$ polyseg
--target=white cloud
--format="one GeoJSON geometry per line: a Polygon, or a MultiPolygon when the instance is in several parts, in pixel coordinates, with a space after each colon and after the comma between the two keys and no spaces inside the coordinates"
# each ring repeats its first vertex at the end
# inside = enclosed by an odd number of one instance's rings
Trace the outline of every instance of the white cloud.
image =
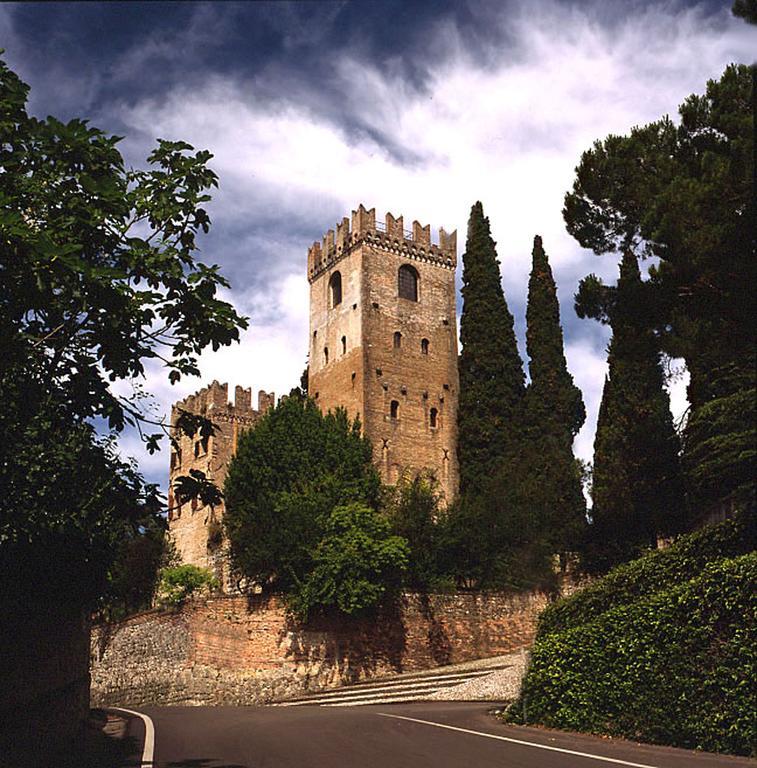
{"type": "MultiPolygon", "coordinates": [[[[245,230],[255,252],[213,257],[228,269],[238,270],[240,258],[248,258],[267,281],[261,286],[234,285],[234,303],[253,318],[241,345],[202,357],[203,382],[213,378],[282,392],[297,383],[307,344],[307,288],[304,275],[307,246],[359,202],[447,229],[458,228],[462,245],[471,203],[482,199],[498,243],[505,288],[511,306],[523,307],[533,234],[540,233],[550,254],[565,314],[578,277],[593,270],[613,281],[617,271],[612,259],[588,255],[566,234],[561,216],[563,196],[570,187],[580,154],[596,139],[672,113],[690,92],[702,92],[706,79],[718,77],[728,62],[749,60],[753,54],[752,31],[723,15],[706,17],[701,9],[659,4],[604,25],[578,7],[524,4],[485,21],[506,26],[515,46],[489,54],[486,67],[476,63],[449,22],[434,30],[436,44],[430,47],[428,92],[415,92],[394,73],[380,70],[349,53],[334,52],[334,77],[352,114],[387,138],[388,144],[339,124],[311,107],[319,94],[305,94],[300,83],[276,82],[280,98],[274,105],[261,94],[270,93],[273,84],[212,77],[188,90],[176,90],[165,99],[120,106],[119,115],[133,137],[130,152],[146,137],[182,138],[214,152],[213,166],[222,180],[212,211],[216,230],[245,230]],[[398,162],[390,148],[399,147],[415,161],[398,162]],[[311,234],[292,237],[292,229],[311,234]]],[[[570,368],[583,392],[589,416],[576,444],[578,454],[589,459],[606,361],[596,344],[596,332],[585,332],[573,321],[565,330],[570,368]]],[[[165,405],[183,388],[166,388],[150,374],[148,383],[165,405]]],[[[674,389],[674,409],[681,409],[680,387],[674,389]]]]}
{"type": "Polygon", "coordinates": [[[566,346],[566,358],[575,383],[582,392],[586,410],[586,420],[582,428],[576,437],[574,444],[574,451],[579,458],[589,462],[593,461],[593,444],[595,430],[604,381],[607,371],[606,356],[603,351],[598,351],[585,344],[568,342],[566,346]]]}

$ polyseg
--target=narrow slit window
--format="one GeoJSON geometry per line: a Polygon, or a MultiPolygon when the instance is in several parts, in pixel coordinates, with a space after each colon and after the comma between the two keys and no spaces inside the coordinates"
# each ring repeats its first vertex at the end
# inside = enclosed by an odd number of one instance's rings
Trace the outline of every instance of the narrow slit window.
{"type": "Polygon", "coordinates": [[[326,365],[328,365],[329,359],[329,351],[327,346],[325,346],[323,351],[324,363],[326,365]]]}
{"type": "Polygon", "coordinates": [[[341,339],[341,348],[342,355],[346,354],[347,348],[347,343],[346,336],[342,336],[341,339]]]}
{"type": "Polygon", "coordinates": [[[429,351],[429,341],[426,337],[421,340],[421,350],[422,354],[427,355],[428,355],[429,351]]]}
{"type": "Polygon", "coordinates": [[[393,339],[393,346],[395,350],[401,348],[402,340],[402,335],[400,331],[395,331],[393,339]]]}
{"type": "Polygon", "coordinates": [[[438,424],[438,410],[435,408],[430,408],[430,428],[437,428],[438,424]]]}
{"type": "Polygon", "coordinates": [[[418,286],[419,280],[418,273],[413,266],[405,264],[400,267],[398,271],[398,293],[399,297],[413,301],[418,301],[418,286]]]}
{"type": "Polygon", "coordinates": [[[342,279],[340,271],[336,271],[331,276],[329,280],[329,295],[330,307],[333,308],[342,303],[342,279]]]}
{"type": "Polygon", "coordinates": [[[390,418],[394,420],[398,419],[399,413],[399,402],[395,400],[392,400],[390,406],[390,418]]]}

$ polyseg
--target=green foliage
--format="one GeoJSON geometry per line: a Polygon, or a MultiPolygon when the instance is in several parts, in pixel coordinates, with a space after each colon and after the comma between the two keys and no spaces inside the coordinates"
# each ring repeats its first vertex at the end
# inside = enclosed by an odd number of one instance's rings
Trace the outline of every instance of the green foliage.
{"type": "Polygon", "coordinates": [[[134,613],[151,608],[157,591],[161,570],[179,565],[179,558],[172,540],[167,534],[162,517],[159,521],[149,520],[137,530],[125,531],[122,539],[118,542],[114,559],[109,569],[105,593],[98,602],[96,614],[100,622],[118,621],[134,613]]]}
{"type": "Polygon", "coordinates": [[[733,15],[743,18],[747,23],[753,24],[757,24],[757,0],[734,0],[732,7],[732,11],[733,15]]]}
{"type": "MultiPolygon", "coordinates": [[[[632,250],[638,255],[659,257],[659,265],[649,268],[651,279],[642,301],[633,308],[646,314],[663,350],[673,357],[684,357],[691,376],[687,394],[692,407],[690,424],[697,431],[696,412],[710,401],[733,394],[733,388],[723,393],[724,378],[736,381],[743,392],[755,389],[757,306],[757,262],[754,258],[756,203],[754,184],[754,67],[735,65],[727,67],[719,81],[709,81],[704,95],[690,95],[679,108],[680,124],[676,126],[668,117],[633,130],[626,136],[609,136],[583,154],[572,192],[566,195],[564,215],[568,231],[583,245],[599,253],[632,250]]],[[[700,460],[708,463],[708,450],[697,451],[697,462],[688,462],[693,492],[703,488],[703,498],[693,497],[693,507],[704,508],[713,503],[712,492],[717,486],[717,474],[697,465],[700,460]]],[[[583,283],[579,311],[598,318],[605,312],[604,299],[613,299],[593,276],[583,283]]],[[[716,469],[731,478],[746,476],[743,450],[723,444],[717,448],[721,461],[716,469]]],[[[724,442],[743,440],[739,430],[730,428],[718,438],[724,442]]],[[[736,3],[733,11],[749,20],[751,3],[736,3]]],[[[720,501],[728,500],[734,485],[725,483],[720,501]]]]}
{"type": "Polygon", "coordinates": [[[461,492],[465,493],[479,485],[501,461],[518,438],[516,415],[524,395],[524,374],[514,332],[514,322],[504,297],[495,245],[490,234],[489,220],[484,217],[482,204],[478,202],[473,205],[469,219],[466,250],[463,256],[462,296],[463,300],[460,329],[462,348],[459,360],[460,386],[458,420],[458,452],[460,464],[461,492]]]}
{"type": "MultiPolygon", "coordinates": [[[[141,389],[132,397],[117,397],[108,384],[117,379],[140,379],[147,361],[163,360],[173,383],[185,374],[197,374],[197,357],[203,348],[230,344],[247,323],[216,292],[227,284],[216,268],[195,261],[196,234],[208,231],[207,190],[217,185],[216,175],[206,166],[211,156],[182,142],[161,141],[148,159],[150,170],[127,170],[117,148],[118,140],[76,118],[65,124],[50,116],[42,121],[26,114],[28,87],[0,60],[0,333],[3,348],[0,357],[0,428],[7,437],[0,447],[0,485],[4,493],[0,515],[0,563],[23,594],[29,589],[53,597],[63,594],[91,604],[102,591],[120,542],[158,525],[159,498],[156,486],[145,485],[133,466],[118,460],[111,438],[101,440],[91,425],[93,418],[117,432],[130,423],[140,428],[147,423],[141,389]]],[[[157,450],[162,434],[144,435],[148,450],[157,450]]]]}
{"type": "Polygon", "coordinates": [[[754,716],[757,704],[753,682],[757,673],[757,637],[755,632],[757,552],[734,558],[717,559],[687,581],[665,587],[631,603],[621,603],[586,622],[578,622],[561,631],[538,636],[519,702],[511,707],[511,719],[553,727],[607,734],[680,747],[753,755],[757,741],[754,716]]]}
{"type": "Polygon", "coordinates": [[[621,562],[632,559],[655,544],[657,535],[675,533],[683,528],[685,515],[684,490],[679,457],[680,446],[672,421],[668,395],[663,386],[663,375],[656,338],[642,309],[646,286],[641,280],[636,258],[629,250],[625,252],[621,266],[619,283],[604,306],[613,330],[608,356],[609,373],[604,386],[594,446],[591,523],[583,553],[583,565],[590,571],[604,571],[621,562]]]}
{"type": "Polygon", "coordinates": [[[235,569],[250,580],[267,588],[288,592],[299,589],[315,564],[315,552],[323,537],[326,524],[334,508],[355,502],[377,508],[380,482],[372,463],[372,451],[369,442],[361,436],[359,422],[350,422],[343,410],[323,415],[313,400],[291,396],[282,400],[259,420],[255,427],[241,436],[236,455],[230,462],[225,487],[226,509],[224,524],[235,569]]]}
{"type": "MultiPolygon", "coordinates": [[[[505,460],[506,471],[495,472],[478,494],[468,494],[448,511],[445,521],[441,568],[450,574],[461,587],[488,589],[543,589],[551,591],[555,588],[554,556],[558,539],[562,542],[562,532],[551,527],[570,501],[562,496],[565,490],[563,481],[567,468],[559,464],[560,457],[564,455],[555,441],[525,442],[519,451],[505,460]]],[[[570,462],[577,473],[577,464],[570,462]]]]}
{"type": "Polygon", "coordinates": [[[161,606],[174,608],[180,606],[189,598],[219,589],[219,582],[208,569],[198,567],[194,565],[185,564],[166,568],[161,571],[157,594],[158,602],[161,606]]]}
{"type": "Polygon", "coordinates": [[[542,246],[541,237],[534,238],[532,270],[529,281],[527,312],[527,345],[530,379],[523,405],[524,444],[519,457],[529,457],[531,463],[518,469],[538,479],[532,489],[534,496],[523,502],[532,509],[545,529],[543,535],[550,539],[555,551],[574,549],[585,524],[586,505],[582,490],[582,481],[572,449],[573,440],[583,424],[586,416],[581,394],[568,370],[563,347],[563,339],[556,288],[547,256],[542,246]]]}
{"type": "Polygon", "coordinates": [[[718,373],[717,379],[724,384],[716,397],[698,408],[690,415],[683,437],[683,459],[689,492],[706,511],[721,505],[749,508],[755,505],[755,478],[757,474],[757,420],[753,419],[757,393],[753,380],[745,380],[733,369],[718,373]]]}
{"type": "Polygon", "coordinates": [[[523,370],[514,334],[513,320],[504,298],[495,246],[480,202],[471,211],[464,262],[461,331],[459,431],[461,498],[445,518],[441,571],[450,574],[459,585],[486,588],[551,587],[554,583],[553,554],[574,547],[586,519],[580,469],[572,453],[572,442],[586,417],[581,395],[567,370],[555,283],[540,237],[534,240],[533,266],[529,284],[527,347],[530,359],[531,384],[525,391],[523,370]]]}
{"type": "Polygon", "coordinates": [[[580,390],[576,387],[568,370],[564,352],[557,291],[551,268],[540,237],[535,236],[532,257],[532,268],[529,280],[527,309],[526,313],[527,329],[526,333],[530,380],[528,390],[542,407],[539,424],[543,429],[572,441],[584,423],[586,414],[580,390]]]}
{"type": "Polygon", "coordinates": [[[386,488],[386,494],[382,506],[389,520],[393,533],[407,541],[410,554],[404,583],[410,588],[418,590],[434,590],[446,587],[440,568],[439,554],[444,533],[440,520],[442,516],[442,500],[438,483],[431,473],[421,473],[416,475],[404,474],[395,486],[386,488]]]}
{"type": "Polygon", "coordinates": [[[347,615],[355,615],[374,608],[397,592],[402,582],[403,573],[407,567],[409,552],[407,542],[400,536],[392,535],[389,521],[374,509],[363,504],[354,502],[348,505],[335,507],[326,518],[322,537],[314,551],[312,570],[306,575],[302,584],[290,597],[290,604],[296,616],[305,621],[314,614],[335,608],[347,615]]]}
{"type": "Polygon", "coordinates": [[[4,575],[4,593],[7,599],[25,600],[30,591],[39,599],[51,599],[57,602],[73,600],[92,605],[105,588],[108,571],[124,540],[140,537],[142,528],[159,526],[157,487],[144,484],[133,465],[118,458],[113,438],[99,438],[90,425],[78,423],[36,389],[24,386],[22,381],[3,380],[0,387],[4,402],[0,413],[0,429],[7,439],[0,441],[0,486],[4,489],[0,512],[0,569],[4,575]]]}
{"type": "Polygon", "coordinates": [[[557,601],[546,608],[539,620],[539,636],[565,631],[572,627],[591,622],[607,611],[622,605],[628,604],[671,586],[683,583],[702,571],[708,563],[723,557],[731,558],[753,551],[757,546],[757,521],[751,513],[741,513],[733,519],[707,527],[682,537],[668,548],[651,552],[643,557],[615,568],[603,578],[593,582],[571,597],[557,601]]]}
{"type": "Polygon", "coordinates": [[[195,261],[196,233],[208,231],[210,221],[203,206],[210,198],[206,191],[217,185],[217,177],[206,165],[212,156],[182,142],[161,141],[148,159],[152,170],[127,171],[116,147],[118,140],[76,118],[65,125],[52,117],[40,122],[24,111],[28,88],[0,61],[0,161],[5,171],[0,179],[0,232],[4,241],[0,279],[0,329],[4,343],[4,364],[19,364],[26,375],[44,379],[80,417],[103,416],[117,430],[138,416],[133,402],[117,398],[106,385],[110,379],[141,377],[146,359],[163,359],[173,383],[183,375],[199,375],[195,358],[209,344],[215,349],[238,339],[238,328],[246,325],[229,304],[217,298],[217,289],[229,286],[216,268],[195,261]]]}

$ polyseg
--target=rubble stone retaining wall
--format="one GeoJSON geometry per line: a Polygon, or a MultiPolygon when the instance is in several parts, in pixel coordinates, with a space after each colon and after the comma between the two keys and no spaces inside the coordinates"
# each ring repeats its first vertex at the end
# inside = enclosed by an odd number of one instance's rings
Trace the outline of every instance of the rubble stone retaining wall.
{"type": "Polygon", "coordinates": [[[178,612],[145,612],[117,624],[97,627],[92,632],[91,698],[93,706],[167,704],[196,705],[229,704],[260,704],[390,673],[422,670],[511,652],[531,645],[538,616],[549,600],[543,592],[510,595],[498,594],[404,595],[396,607],[370,619],[322,619],[301,627],[288,618],[283,603],[277,598],[223,596],[190,603],[178,612]]]}

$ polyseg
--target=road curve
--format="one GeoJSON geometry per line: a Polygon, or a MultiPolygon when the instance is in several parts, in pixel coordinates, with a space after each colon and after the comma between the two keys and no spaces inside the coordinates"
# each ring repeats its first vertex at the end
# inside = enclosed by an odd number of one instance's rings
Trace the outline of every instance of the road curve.
{"type": "MultiPolygon", "coordinates": [[[[730,768],[756,766],[749,760],[539,729],[504,726],[488,714],[488,704],[451,702],[425,703],[333,708],[306,706],[295,708],[209,707],[140,708],[140,712],[150,717],[155,728],[155,768],[495,768],[689,768],[730,768]]],[[[139,732],[141,724],[135,718],[134,728],[139,732]]]]}

